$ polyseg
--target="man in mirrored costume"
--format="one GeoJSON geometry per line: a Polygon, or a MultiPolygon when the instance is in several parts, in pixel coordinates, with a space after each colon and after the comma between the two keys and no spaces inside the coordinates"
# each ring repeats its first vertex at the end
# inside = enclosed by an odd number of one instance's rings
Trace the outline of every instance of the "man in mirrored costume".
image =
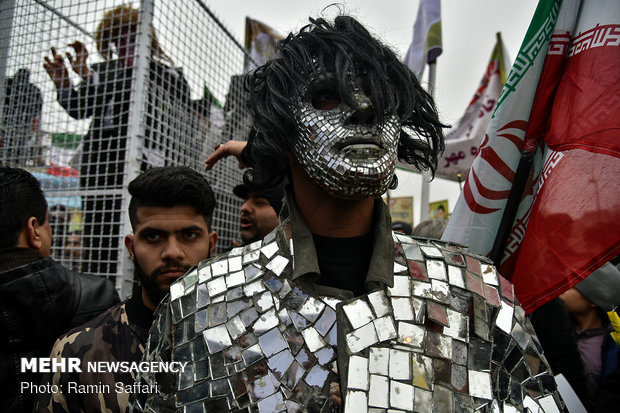
{"type": "Polygon", "coordinates": [[[280,43],[275,56],[249,76],[250,104],[258,134],[249,139],[241,157],[250,168],[244,178],[252,183],[273,183],[286,176],[290,182],[278,228],[261,240],[199,264],[171,286],[170,295],[159,308],[143,361],[188,361],[187,370],[177,375],[142,375],[141,380],[158,386],[159,392],[135,400],[138,411],[258,411],[262,412],[293,411],[455,411],[562,411],[562,403],[549,367],[508,281],[502,278],[486,258],[472,254],[463,247],[392,233],[388,210],[380,195],[396,185],[395,170],[397,159],[434,171],[438,155],[443,149],[442,126],[432,100],[399,58],[352,18],[339,15],[332,24],[320,18],[280,43]]]}

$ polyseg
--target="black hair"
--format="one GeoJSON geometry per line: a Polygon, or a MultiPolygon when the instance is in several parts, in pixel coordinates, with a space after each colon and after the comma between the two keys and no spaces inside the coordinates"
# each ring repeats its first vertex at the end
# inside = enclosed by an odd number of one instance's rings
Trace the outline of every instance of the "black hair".
{"type": "MultiPolygon", "coordinates": [[[[299,133],[292,108],[298,105],[298,99],[313,72],[317,69],[334,75],[337,80],[340,95],[348,105],[355,107],[350,79],[352,73],[363,76],[366,88],[380,122],[386,113],[397,114],[403,127],[398,144],[398,156],[401,161],[414,165],[419,169],[430,169],[434,175],[438,157],[444,149],[443,126],[439,119],[433,99],[420,85],[415,75],[401,62],[393,51],[371,35],[358,21],[351,17],[340,15],[331,23],[322,18],[313,19],[295,35],[291,33],[280,42],[272,59],[246,76],[246,86],[250,94],[249,106],[253,116],[256,132],[250,136],[242,156],[252,168],[245,174],[244,179],[247,183],[265,184],[277,182],[289,172],[286,153],[291,151],[299,133]],[[406,130],[412,130],[417,137],[410,135],[406,130]]],[[[390,188],[397,186],[395,175],[390,188]]]]}
{"type": "Polygon", "coordinates": [[[26,225],[27,222],[30,217],[35,217],[40,225],[45,224],[48,206],[39,182],[34,176],[27,171],[20,168],[0,167],[0,248],[11,248],[17,245],[20,233],[26,225]]]}
{"type": "Polygon", "coordinates": [[[205,177],[198,172],[186,166],[169,166],[148,169],[129,183],[128,188],[131,198],[128,210],[131,224],[134,231],[137,223],[137,209],[141,207],[161,207],[170,208],[178,206],[190,206],[195,208],[198,214],[202,215],[210,229],[212,216],[216,203],[214,193],[205,177]]]}

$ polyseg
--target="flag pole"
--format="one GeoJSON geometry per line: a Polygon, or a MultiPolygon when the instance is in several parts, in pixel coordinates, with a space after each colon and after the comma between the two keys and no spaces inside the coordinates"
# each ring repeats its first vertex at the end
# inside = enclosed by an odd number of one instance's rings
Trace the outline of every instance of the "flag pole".
{"type": "MultiPolygon", "coordinates": [[[[423,221],[429,219],[428,208],[429,202],[430,182],[431,176],[428,170],[424,170],[426,171],[422,171],[422,178],[420,198],[421,206],[420,217],[420,221],[423,221]]],[[[428,93],[434,98],[435,91],[436,71],[436,61],[428,63],[429,69],[428,84],[427,89],[428,93]]]]}
{"type": "Polygon", "coordinates": [[[429,65],[429,73],[427,90],[430,95],[434,98],[435,97],[435,93],[436,71],[436,60],[432,62],[429,62],[428,67],[429,65]]]}
{"type": "Polygon", "coordinates": [[[497,268],[500,265],[518,209],[532,166],[534,157],[534,152],[525,150],[521,154],[510,192],[507,200],[505,209],[501,219],[489,257],[497,268]]]}

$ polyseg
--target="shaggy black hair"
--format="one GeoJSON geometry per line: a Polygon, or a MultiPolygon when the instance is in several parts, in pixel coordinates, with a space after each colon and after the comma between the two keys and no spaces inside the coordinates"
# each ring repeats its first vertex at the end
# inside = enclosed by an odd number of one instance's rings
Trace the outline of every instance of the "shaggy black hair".
{"type": "Polygon", "coordinates": [[[210,229],[212,216],[216,203],[214,193],[207,180],[198,172],[186,166],[169,166],[148,169],[129,183],[128,190],[132,198],[128,210],[131,224],[134,231],[137,223],[137,210],[141,207],[159,207],[170,208],[178,206],[187,206],[194,207],[198,214],[202,215],[210,229]]]}
{"type": "MultiPolygon", "coordinates": [[[[291,152],[299,132],[294,118],[293,107],[298,106],[298,98],[317,69],[324,73],[331,73],[337,80],[340,95],[349,106],[356,107],[352,94],[351,73],[361,75],[379,121],[387,114],[397,114],[404,128],[401,132],[398,149],[398,156],[401,161],[414,165],[419,169],[430,169],[434,175],[438,157],[444,148],[442,124],[439,120],[433,99],[420,85],[415,75],[399,60],[394,52],[375,38],[354,18],[342,15],[335,18],[333,24],[323,19],[309,19],[311,23],[302,28],[298,34],[290,34],[280,42],[272,59],[248,75],[246,82],[250,95],[249,105],[253,115],[255,132],[250,135],[243,157],[252,168],[244,177],[247,183],[266,184],[276,182],[288,174],[287,153],[291,152]],[[410,128],[419,137],[413,137],[404,131],[410,128]]],[[[397,184],[395,175],[389,188],[394,188],[397,184]]]]}

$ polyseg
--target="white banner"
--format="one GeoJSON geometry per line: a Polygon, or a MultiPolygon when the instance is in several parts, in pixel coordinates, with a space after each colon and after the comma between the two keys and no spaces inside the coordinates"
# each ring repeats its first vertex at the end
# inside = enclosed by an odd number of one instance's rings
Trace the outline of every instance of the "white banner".
{"type": "Polygon", "coordinates": [[[484,74],[477,88],[471,101],[462,117],[445,137],[446,148],[443,155],[439,161],[436,175],[442,178],[453,180],[461,179],[465,179],[475,158],[491,118],[506,78],[507,68],[511,67],[507,61],[500,33],[497,33],[497,40],[484,74]]]}

